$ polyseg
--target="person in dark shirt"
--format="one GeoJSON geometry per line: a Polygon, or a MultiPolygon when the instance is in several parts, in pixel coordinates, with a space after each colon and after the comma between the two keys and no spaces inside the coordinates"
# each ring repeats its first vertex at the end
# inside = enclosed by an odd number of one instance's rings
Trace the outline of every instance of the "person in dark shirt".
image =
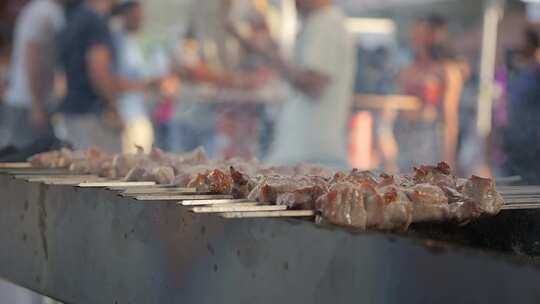
{"type": "Polygon", "coordinates": [[[130,80],[118,76],[114,71],[114,52],[112,35],[108,25],[108,17],[112,8],[113,0],[86,0],[68,16],[66,29],[63,34],[62,47],[62,56],[67,82],[67,94],[60,107],[60,111],[63,115],[65,126],[65,138],[72,143],[76,149],[85,149],[93,146],[111,152],[116,152],[121,150],[120,138],[121,124],[117,114],[115,105],[117,96],[128,91],[143,91],[147,85],[143,82],[130,80]]]}
{"type": "Polygon", "coordinates": [[[509,102],[509,125],[505,133],[505,151],[508,158],[505,165],[505,170],[507,175],[518,175],[522,177],[523,183],[537,185],[540,181],[540,165],[537,158],[540,153],[540,128],[538,124],[538,119],[540,116],[540,61],[537,56],[540,52],[540,38],[534,30],[526,30],[523,37],[523,42],[522,49],[518,51],[520,58],[509,78],[508,88],[509,102]]]}

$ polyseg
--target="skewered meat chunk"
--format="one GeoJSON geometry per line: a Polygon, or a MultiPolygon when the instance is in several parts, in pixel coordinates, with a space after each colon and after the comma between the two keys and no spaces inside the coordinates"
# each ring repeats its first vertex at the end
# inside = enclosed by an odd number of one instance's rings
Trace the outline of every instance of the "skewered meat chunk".
{"type": "Polygon", "coordinates": [[[366,224],[367,228],[372,228],[376,229],[383,225],[384,219],[384,201],[382,197],[375,187],[369,183],[363,183],[358,185],[360,190],[363,195],[364,203],[366,209],[367,219],[366,224]]]}
{"type": "Polygon", "coordinates": [[[163,166],[156,164],[152,164],[150,165],[139,165],[132,168],[124,178],[125,181],[151,181],[155,182],[159,184],[169,185],[173,183],[175,177],[173,168],[168,166],[163,166]]]}
{"type": "Polygon", "coordinates": [[[192,187],[197,189],[197,191],[204,192],[219,194],[230,194],[232,190],[233,185],[233,181],[230,175],[225,173],[219,169],[215,169],[211,171],[206,173],[200,173],[188,183],[187,187],[192,187]]]}
{"type": "Polygon", "coordinates": [[[275,175],[265,177],[255,186],[248,196],[248,199],[260,202],[264,202],[281,204],[285,204],[291,208],[298,209],[313,209],[316,198],[323,193],[327,186],[326,180],[320,177],[314,176],[285,176],[275,175]]]}
{"type": "Polygon", "coordinates": [[[85,155],[85,151],[81,151],[75,152],[68,149],[62,149],[57,151],[53,151],[36,154],[28,159],[32,166],[36,168],[68,168],[74,160],[80,159],[84,159],[85,155]]]}
{"type": "Polygon", "coordinates": [[[173,182],[175,177],[174,170],[172,167],[166,166],[160,166],[153,168],[152,173],[154,180],[157,184],[162,184],[169,185],[173,182]]]}
{"type": "Polygon", "coordinates": [[[113,157],[112,165],[114,169],[115,175],[114,177],[126,177],[131,170],[136,167],[140,166],[142,168],[147,165],[151,162],[148,157],[144,153],[142,149],[139,149],[137,153],[133,154],[118,154],[113,157]]]}
{"type": "Polygon", "coordinates": [[[379,183],[376,177],[372,172],[368,171],[359,171],[358,169],[354,169],[348,173],[341,172],[337,172],[332,178],[329,183],[331,184],[336,183],[343,182],[347,181],[358,185],[366,183],[375,187],[379,183]]]}
{"type": "Polygon", "coordinates": [[[449,165],[444,162],[440,162],[435,166],[422,166],[419,168],[414,168],[415,172],[413,179],[416,184],[426,183],[439,186],[442,189],[448,188],[457,189],[457,178],[450,174],[450,169],[449,165]]]}
{"type": "Polygon", "coordinates": [[[367,229],[368,213],[367,215],[364,199],[364,195],[357,185],[355,185],[349,182],[339,182],[332,185],[327,193],[318,198],[316,202],[316,209],[320,211],[323,218],[328,222],[337,225],[349,227],[361,230],[367,229]]]}
{"type": "Polygon", "coordinates": [[[279,205],[285,205],[292,209],[310,210],[314,209],[314,205],[317,198],[321,196],[325,192],[325,188],[320,185],[314,185],[312,186],[308,186],[293,190],[292,192],[281,193],[277,195],[276,204],[279,205]]]}
{"type": "Polygon", "coordinates": [[[469,201],[473,201],[480,211],[481,212],[490,215],[494,215],[498,213],[503,205],[504,201],[502,197],[495,189],[495,182],[491,179],[483,178],[476,176],[472,176],[465,184],[463,187],[462,193],[467,197],[469,201]]]}
{"type": "Polygon", "coordinates": [[[382,230],[400,230],[405,231],[412,222],[413,208],[411,201],[408,198],[406,194],[395,186],[388,186],[378,190],[382,192],[384,203],[384,219],[382,223],[378,228],[382,230]]]}
{"type": "Polygon", "coordinates": [[[437,186],[429,184],[418,184],[410,188],[406,188],[403,190],[411,201],[413,209],[412,214],[412,218],[413,222],[424,222],[440,220],[444,220],[449,218],[449,212],[448,198],[442,189],[437,186]]]}
{"type": "Polygon", "coordinates": [[[249,194],[256,184],[256,182],[246,174],[243,173],[237,170],[231,165],[229,169],[233,183],[231,191],[232,196],[239,199],[248,197],[249,194]]]}
{"type": "Polygon", "coordinates": [[[111,164],[112,156],[95,148],[91,148],[83,152],[84,157],[78,158],[73,158],[69,167],[69,169],[71,172],[83,174],[99,174],[109,169],[111,164]]]}
{"type": "Polygon", "coordinates": [[[383,189],[380,193],[373,187],[366,183],[360,185],[349,182],[340,182],[331,186],[327,193],[319,197],[316,202],[316,208],[325,220],[333,224],[351,227],[362,230],[369,229],[392,230],[406,230],[412,221],[412,208],[411,203],[403,192],[399,191],[396,187],[390,186],[383,189]]]}

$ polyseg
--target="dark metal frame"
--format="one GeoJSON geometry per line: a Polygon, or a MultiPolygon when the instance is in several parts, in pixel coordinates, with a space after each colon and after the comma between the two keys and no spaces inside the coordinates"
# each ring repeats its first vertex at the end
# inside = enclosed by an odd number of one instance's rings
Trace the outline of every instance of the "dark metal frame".
{"type": "MultiPolygon", "coordinates": [[[[255,219],[227,220],[215,215],[192,214],[182,207],[170,202],[143,202],[121,197],[112,191],[39,184],[16,180],[7,175],[0,175],[0,275],[23,286],[68,303],[397,303],[540,303],[540,271],[534,258],[518,259],[509,255],[484,252],[491,247],[477,242],[486,236],[466,237],[484,223],[458,229],[418,228],[405,235],[374,233],[355,233],[339,228],[320,227],[308,221],[277,219],[255,219]],[[460,243],[485,248],[477,250],[426,240],[427,230],[433,239],[452,239],[460,243]]],[[[498,251],[507,252],[508,242],[502,242],[498,251]]]]}

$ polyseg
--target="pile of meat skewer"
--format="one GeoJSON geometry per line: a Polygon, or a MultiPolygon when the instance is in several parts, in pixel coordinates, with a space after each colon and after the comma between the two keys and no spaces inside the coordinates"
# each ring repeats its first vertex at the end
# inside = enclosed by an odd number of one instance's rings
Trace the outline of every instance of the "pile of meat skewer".
{"type": "Polygon", "coordinates": [[[275,167],[263,165],[255,160],[232,159],[224,161],[209,160],[202,148],[183,154],[170,154],[155,148],[148,154],[141,152],[134,154],[108,154],[95,149],[80,151],[61,150],[35,155],[29,160],[34,168],[65,168],[75,173],[90,174],[128,181],[152,181],[158,184],[194,188],[200,193],[228,194],[236,198],[270,204],[286,205],[291,209],[317,211],[317,221],[363,230],[406,230],[411,223],[449,221],[464,223],[483,215],[496,215],[504,204],[502,196],[496,192],[494,180],[473,176],[467,179],[453,176],[448,165],[442,162],[435,166],[423,166],[414,169],[414,175],[401,175],[375,174],[354,169],[349,172],[339,172],[323,167],[300,164],[292,167],[275,167]]]}

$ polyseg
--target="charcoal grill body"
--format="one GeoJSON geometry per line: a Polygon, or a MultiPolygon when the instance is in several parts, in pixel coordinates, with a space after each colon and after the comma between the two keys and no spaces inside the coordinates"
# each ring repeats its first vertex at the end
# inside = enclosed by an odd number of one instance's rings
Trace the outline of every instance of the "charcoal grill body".
{"type": "Polygon", "coordinates": [[[394,236],[378,233],[353,233],[343,229],[319,227],[308,221],[275,219],[226,220],[214,215],[193,214],[171,202],[143,202],[121,197],[111,191],[29,183],[0,174],[0,275],[18,284],[68,303],[396,303],[540,303],[540,270],[533,261],[518,263],[511,258],[489,254],[482,251],[450,246],[426,246],[418,231],[404,236],[394,236]]]}

